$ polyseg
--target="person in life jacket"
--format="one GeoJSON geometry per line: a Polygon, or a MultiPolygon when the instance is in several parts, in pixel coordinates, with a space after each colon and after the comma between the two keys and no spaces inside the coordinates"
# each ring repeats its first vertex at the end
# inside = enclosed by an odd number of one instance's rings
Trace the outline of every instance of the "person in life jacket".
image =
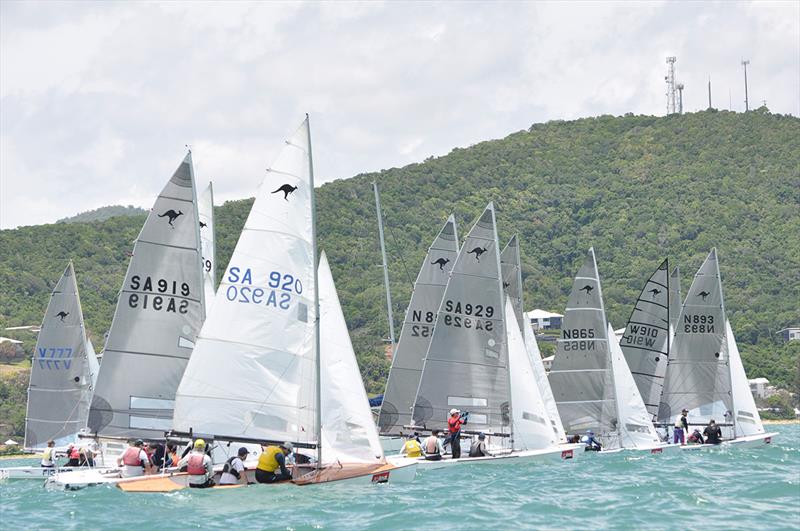
{"type": "Polygon", "coordinates": [[[688,437],[687,442],[691,444],[704,444],[704,440],[702,435],[699,429],[695,428],[692,434],[688,437]]]}
{"type": "Polygon", "coordinates": [[[467,412],[462,415],[458,409],[450,409],[450,417],[448,420],[448,437],[445,441],[444,445],[450,444],[452,457],[454,459],[460,458],[461,452],[460,438],[461,426],[467,423],[469,413],[467,412]]]}
{"type": "Polygon", "coordinates": [[[229,458],[224,466],[220,481],[220,485],[233,485],[238,483],[241,481],[246,484],[248,483],[245,471],[244,462],[249,454],[248,448],[240,447],[236,456],[229,458]]]}
{"type": "Polygon", "coordinates": [[[685,435],[688,434],[688,419],[687,421],[688,409],[683,409],[680,417],[676,421],[674,425],[673,434],[673,444],[678,444],[679,441],[681,445],[685,445],[685,435]]]}
{"type": "Polygon", "coordinates": [[[177,467],[179,460],[177,453],[177,445],[173,442],[168,442],[166,446],[166,454],[165,458],[167,467],[177,467]]]}
{"type": "Polygon", "coordinates": [[[585,444],[585,451],[601,451],[602,447],[601,443],[595,438],[592,430],[587,430],[586,434],[580,438],[580,442],[585,444]]]}
{"type": "Polygon", "coordinates": [[[478,435],[478,439],[473,441],[470,448],[469,455],[470,458],[478,457],[491,456],[492,454],[487,450],[485,440],[486,435],[482,432],[478,435]]]}
{"type": "Polygon", "coordinates": [[[257,483],[271,483],[288,480],[292,480],[292,476],[286,467],[286,457],[293,452],[293,446],[291,442],[286,442],[278,446],[267,446],[263,448],[263,452],[259,457],[257,467],[255,473],[257,483]],[[280,469],[279,473],[275,472],[280,469]]]}
{"type": "Polygon", "coordinates": [[[423,456],[423,451],[421,446],[414,433],[407,435],[407,439],[402,448],[400,454],[411,458],[415,458],[423,456]]]}
{"type": "Polygon", "coordinates": [[[80,452],[78,447],[73,444],[68,445],[67,453],[68,461],[65,466],[72,467],[78,467],[80,464],[80,452]]]}
{"type": "Polygon", "coordinates": [[[211,457],[206,454],[206,442],[202,439],[198,439],[194,441],[193,449],[179,461],[178,466],[181,471],[185,471],[189,474],[188,483],[190,488],[206,488],[214,486],[213,475],[213,463],[211,457]]]}
{"type": "Polygon", "coordinates": [[[49,440],[46,448],[43,453],[40,466],[46,468],[54,468],[57,462],[57,458],[54,440],[49,440]]]}
{"type": "Polygon", "coordinates": [[[117,460],[117,464],[122,467],[122,473],[123,477],[134,477],[149,474],[152,472],[150,461],[143,449],[143,440],[139,439],[129,445],[123,454],[117,460]]]}
{"type": "Polygon", "coordinates": [[[425,453],[425,460],[436,461],[441,460],[444,453],[444,448],[442,442],[439,437],[439,430],[433,430],[430,436],[426,438],[423,444],[423,449],[425,453]]]}

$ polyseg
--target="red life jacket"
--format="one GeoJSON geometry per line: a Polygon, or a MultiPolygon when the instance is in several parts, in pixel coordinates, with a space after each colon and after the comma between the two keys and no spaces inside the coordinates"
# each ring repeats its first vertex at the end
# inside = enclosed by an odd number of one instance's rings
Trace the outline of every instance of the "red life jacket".
{"type": "Polygon", "coordinates": [[[186,470],[189,475],[206,475],[206,468],[204,464],[204,454],[200,453],[192,453],[189,457],[187,463],[187,470],[186,470]]]}
{"type": "Polygon", "coordinates": [[[70,452],[69,454],[69,458],[72,459],[79,459],[80,455],[79,450],[77,447],[73,447],[70,452]]]}
{"type": "Polygon", "coordinates": [[[122,461],[124,465],[131,466],[142,466],[142,464],[139,455],[141,450],[137,447],[129,447],[124,453],[122,457],[122,461]]]}
{"type": "Polygon", "coordinates": [[[458,417],[451,416],[448,420],[448,429],[451,434],[455,433],[459,431],[463,421],[458,417]]]}

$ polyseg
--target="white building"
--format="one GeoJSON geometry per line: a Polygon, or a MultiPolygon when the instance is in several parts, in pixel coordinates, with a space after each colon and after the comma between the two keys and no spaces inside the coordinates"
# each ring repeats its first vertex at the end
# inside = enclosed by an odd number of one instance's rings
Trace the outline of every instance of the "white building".
{"type": "Polygon", "coordinates": [[[552,367],[552,365],[555,355],[551,355],[542,359],[543,364],[545,371],[549,373],[552,367]]]}
{"type": "Polygon", "coordinates": [[[762,378],[749,379],[748,382],[750,386],[751,391],[754,397],[761,399],[767,398],[769,395],[768,390],[769,380],[765,378],[761,377],[762,378]]]}
{"type": "Polygon", "coordinates": [[[782,337],[784,342],[796,340],[800,340],[800,328],[785,328],[778,332],[782,337]]]}
{"type": "Polygon", "coordinates": [[[535,330],[561,329],[563,315],[561,314],[548,312],[540,309],[535,309],[535,310],[525,313],[526,318],[530,320],[531,326],[535,330]]]}

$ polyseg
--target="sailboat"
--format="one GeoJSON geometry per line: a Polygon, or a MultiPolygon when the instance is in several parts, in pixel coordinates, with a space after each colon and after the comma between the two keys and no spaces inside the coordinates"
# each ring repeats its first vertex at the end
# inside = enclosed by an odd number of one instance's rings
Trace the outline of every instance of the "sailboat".
{"type": "Polygon", "coordinates": [[[659,439],[612,328],[607,322],[603,303],[601,286],[593,248],[590,248],[585,260],[576,277],[568,301],[562,327],[562,337],[558,340],[556,352],[549,378],[564,428],[568,435],[581,434],[591,429],[600,441],[606,453],[623,449],[641,450],[659,454],[666,447],[659,439]]]}
{"type": "MultiPolygon", "coordinates": [[[[428,350],[433,332],[436,317],[458,250],[458,240],[454,216],[451,214],[427,251],[418,274],[406,313],[398,345],[394,354],[380,411],[378,423],[381,434],[394,441],[404,442],[400,436],[407,431],[404,427],[411,424],[412,410],[422,371],[423,359],[428,350]]],[[[384,449],[388,448],[384,438],[384,449]]]]}
{"type": "Polygon", "coordinates": [[[206,307],[207,313],[209,306],[214,299],[216,291],[216,263],[215,230],[213,207],[213,185],[210,181],[207,187],[198,199],[198,218],[202,256],[203,283],[205,295],[206,307]]]}
{"type": "Polygon", "coordinates": [[[504,292],[511,300],[514,311],[515,319],[521,331],[525,329],[523,324],[524,318],[520,251],[518,235],[514,234],[503,250],[500,255],[502,283],[504,292]]]}
{"type": "MultiPolygon", "coordinates": [[[[115,458],[125,450],[129,439],[163,440],[165,431],[171,428],[176,391],[195,344],[196,338],[205,317],[205,300],[198,212],[191,153],[189,151],[157,198],[138,236],[121,290],[103,354],[103,360],[89,414],[88,427],[92,437],[99,442],[102,462],[115,467],[115,458]]],[[[58,473],[49,479],[52,485],[76,488],[109,480],[102,471],[58,473]]]]}
{"type": "MultiPolygon", "coordinates": [[[[44,316],[31,363],[31,374],[29,383],[24,446],[26,450],[39,451],[47,447],[48,440],[54,440],[56,449],[63,450],[69,443],[78,443],[78,433],[85,428],[94,387],[99,367],[97,358],[85,328],[73,263],[70,261],[53,291],[44,316]]],[[[53,474],[58,470],[71,470],[67,468],[45,468],[34,466],[0,468],[0,478],[18,479],[22,478],[39,479],[53,474]]]]}
{"type": "Polygon", "coordinates": [[[491,457],[454,459],[438,461],[421,461],[426,467],[437,468],[456,463],[497,463],[507,459],[566,459],[572,457],[574,448],[559,447],[533,376],[530,360],[518,323],[513,301],[505,302],[496,228],[494,206],[490,203],[475,223],[457,257],[444,293],[423,367],[412,416],[415,426],[429,431],[432,427],[445,426],[451,408],[462,408],[469,411],[469,419],[461,433],[476,435],[482,431],[487,437],[487,444],[495,455],[491,457]]]}
{"type": "Polygon", "coordinates": [[[749,386],[732,329],[726,315],[716,249],[712,249],[697,273],[688,292],[679,317],[658,415],[659,421],[668,425],[675,422],[683,409],[689,410],[689,425],[704,426],[713,418],[723,431],[724,445],[758,445],[770,442],[777,433],[768,433],[764,429],[749,386]]]}
{"type": "MultiPolygon", "coordinates": [[[[385,463],[378,438],[326,259],[323,255],[317,270],[314,185],[308,117],[285,144],[260,187],[176,395],[172,435],[202,437],[208,441],[229,441],[253,446],[289,441],[311,464],[294,466],[295,482],[306,484],[348,479],[376,483],[414,478],[414,462],[400,467],[385,463]]],[[[152,490],[146,482],[164,482],[158,478],[127,482],[125,490],[152,490]]],[[[187,480],[177,473],[169,479],[177,485],[187,480]]]]}

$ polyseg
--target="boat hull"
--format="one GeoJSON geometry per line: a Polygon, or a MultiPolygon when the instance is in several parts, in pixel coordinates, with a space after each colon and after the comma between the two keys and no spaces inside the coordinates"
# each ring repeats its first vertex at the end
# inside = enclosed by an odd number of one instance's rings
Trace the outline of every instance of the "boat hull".
{"type": "Polygon", "coordinates": [[[759,447],[764,445],[771,444],[775,436],[779,435],[778,431],[742,437],[736,439],[723,441],[719,444],[686,445],[679,447],[684,451],[707,450],[722,449],[730,447],[744,448],[747,447],[759,447]]]}
{"type": "Polygon", "coordinates": [[[445,468],[462,465],[500,465],[536,463],[553,463],[578,459],[583,452],[583,444],[564,444],[557,447],[535,450],[517,451],[502,455],[470,458],[466,457],[455,459],[444,459],[437,461],[432,461],[421,458],[417,460],[420,466],[420,472],[445,468]]]}
{"type": "Polygon", "coordinates": [[[24,466],[22,467],[14,467],[0,468],[0,479],[8,479],[12,480],[23,479],[30,479],[39,480],[50,477],[58,473],[86,470],[93,470],[86,467],[71,467],[51,468],[32,466],[24,466]]]}
{"type": "Polygon", "coordinates": [[[342,482],[350,484],[410,483],[414,480],[419,462],[413,459],[405,459],[401,460],[392,460],[380,465],[351,465],[347,464],[327,467],[320,470],[310,472],[292,481],[296,485],[306,486],[331,482],[342,482]]]}

